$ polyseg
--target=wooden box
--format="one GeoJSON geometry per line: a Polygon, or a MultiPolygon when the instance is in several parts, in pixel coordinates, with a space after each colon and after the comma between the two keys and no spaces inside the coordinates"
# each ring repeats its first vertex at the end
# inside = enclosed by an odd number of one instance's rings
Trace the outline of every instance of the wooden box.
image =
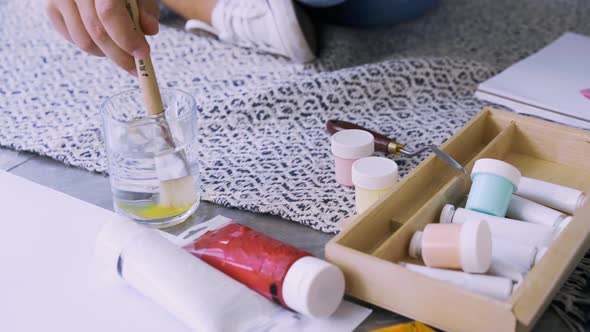
{"type": "MultiPolygon", "coordinates": [[[[410,260],[407,249],[412,234],[429,223],[438,222],[439,213],[446,203],[459,204],[467,195],[470,185],[469,176],[460,174],[435,156],[430,156],[404,178],[388,196],[383,198],[364,213],[355,217],[349,225],[326,245],[326,259],[338,265],[346,276],[347,294],[357,298],[441,329],[452,331],[529,331],[590,246],[590,201],[578,209],[572,221],[550,247],[543,259],[531,270],[522,283],[505,302],[482,296],[408,270],[396,263],[410,260]]],[[[504,160],[520,169],[523,175],[568,186],[585,191],[590,188],[590,132],[506,112],[485,109],[443,145],[442,149],[470,170],[477,159],[492,158],[504,160]]]]}

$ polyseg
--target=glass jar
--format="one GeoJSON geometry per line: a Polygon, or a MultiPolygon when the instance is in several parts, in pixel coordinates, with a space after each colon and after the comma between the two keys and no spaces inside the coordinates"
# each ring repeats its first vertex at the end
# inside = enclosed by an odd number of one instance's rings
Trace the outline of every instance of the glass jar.
{"type": "Polygon", "coordinates": [[[139,89],[122,92],[106,100],[101,107],[103,123],[103,134],[106,150],[114,208],[116,212],[146,226],[161,228],[175,225],[187,219],[197,208],[200,202],[198,167],[197,108],[196,100],[188,93],[174,89],[161,89],[161,95],[165,111],[157,115],[148,115],[144,107],[143,97],[139,89]]]}

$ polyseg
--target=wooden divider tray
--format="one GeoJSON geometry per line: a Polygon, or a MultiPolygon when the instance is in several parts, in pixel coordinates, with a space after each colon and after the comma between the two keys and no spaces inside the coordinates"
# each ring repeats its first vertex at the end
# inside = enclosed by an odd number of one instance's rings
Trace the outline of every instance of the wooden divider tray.
{"type": "MultiPolygon", "coordinates": [[[[590,201],[578,209],[572,221],[550,247],[543,259],[533,268],[507,301],[494,300],[408,270],[396,263],[410,260],[407,249],[412,234],[429,223],[437,222],[441,210],[446,203],[459,204],[468,194],[470,183],[469,176],[463,175],[434,156],[430,156],[400,182],[392,193],[382,199],[364,213],[355,217],[351,224],[326,245],[326,259],[341,267],[346,277],[347,294],[365,301],[445,330],[456,331],[529,331],[590,246],[590,201]]],[[[480,113],[442,146],[442,150],[449,154],[470,171],[475,161],[481,158],[501,159],[519,168],[523,175],[587,191],[590,187],[590,132],[506,112],[487,109],[480,113]]]]}

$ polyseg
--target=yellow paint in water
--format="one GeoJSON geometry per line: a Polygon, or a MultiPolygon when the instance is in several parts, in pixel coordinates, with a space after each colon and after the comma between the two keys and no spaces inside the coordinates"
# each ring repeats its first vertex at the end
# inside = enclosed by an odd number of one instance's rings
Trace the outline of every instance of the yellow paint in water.
{"type": "Polygon", "coordinates": [[[121,208],[128,211],[134,215],[146,219],[162,219],[176,216],[186,211],[191,208],[193,204],[190,204],[184,207],[168,207],[160,205],[156,203],[149,203],[142,206],[133,206],[125,204],[120,204],[121,208]]]}
{"type": "Polygon", "coordinates": [[[379,329],[371,331],[374,332],[434,332],[436,331],[422,323],[415,321],[407,323],[399,324],[379,329]]]}

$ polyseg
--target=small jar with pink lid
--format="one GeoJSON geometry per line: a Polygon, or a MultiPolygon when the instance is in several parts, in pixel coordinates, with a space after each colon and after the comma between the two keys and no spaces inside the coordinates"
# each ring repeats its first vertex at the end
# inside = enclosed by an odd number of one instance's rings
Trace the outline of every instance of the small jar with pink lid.
{"type": "Polygon", "coordinates": [[[336,132],[331,138],[331,151],[335,160],[335,173],[336,181],[343,185],[351,187],[353,186],[352,177],[352,165],[358,159],[372,155],[374,151],[374,136],[367,131],[355,129],[349,129],[336,132]]]}

